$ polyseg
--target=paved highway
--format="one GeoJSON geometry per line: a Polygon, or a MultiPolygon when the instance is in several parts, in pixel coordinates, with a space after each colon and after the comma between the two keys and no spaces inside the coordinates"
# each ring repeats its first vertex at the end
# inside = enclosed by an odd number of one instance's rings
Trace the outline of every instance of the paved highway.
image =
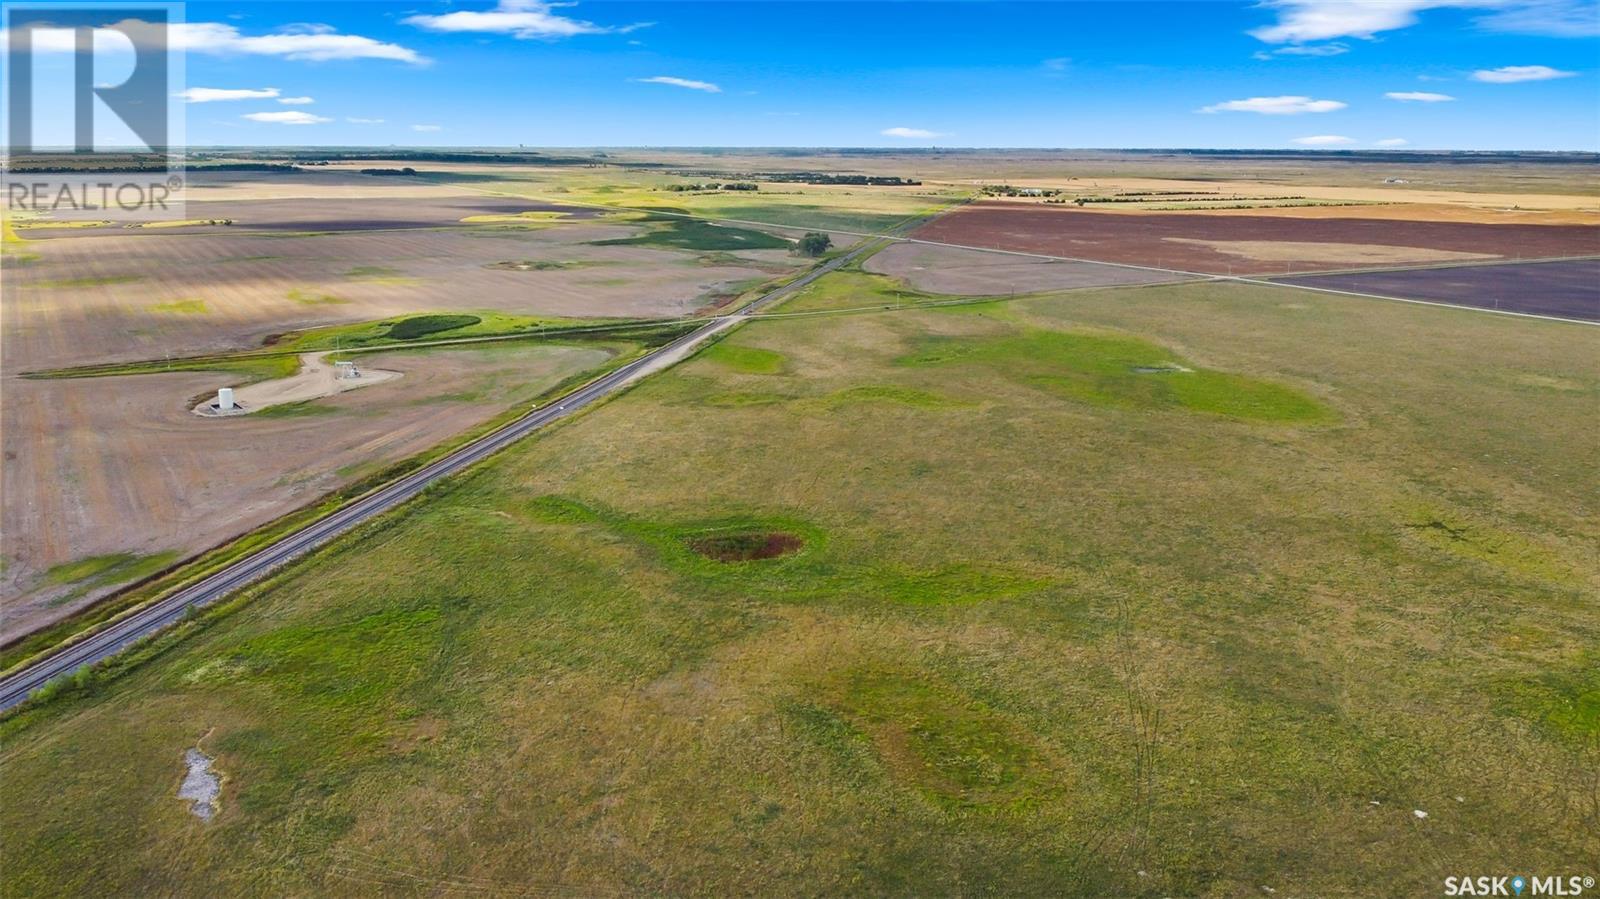
{"type": "Polygon", "coordinates": [[[432,483],[472,465],[538,429],[570,415],[648,375],[676,363],[708,339],[739,324],[748,315],[773,304],[863,254],[872,244],[868,242],[815,268],[799,278],[758,298],[736,313],[709,319],[705,325],[623,366],[393,482],[356,499],[327,516],[232,563],[192,585],[141,608],[84,639],[64,647],[0,679],[0,712],[15,706],[50,681],[113,656],[131,644],[182,619],[189,608],[207,606],[358,525],[406,502],[432,483]]]}

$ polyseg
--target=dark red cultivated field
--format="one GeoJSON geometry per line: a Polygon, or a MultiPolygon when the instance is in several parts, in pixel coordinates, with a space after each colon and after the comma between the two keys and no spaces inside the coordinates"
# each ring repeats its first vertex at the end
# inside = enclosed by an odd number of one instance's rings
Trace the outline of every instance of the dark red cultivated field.
{"type": "Polygon", "coordinates": [[[1551,262],[1485,265],[1322,275],[1284,280],[1286,283],[1483,308],[1600,322],[1600,260],[1572,260],[1551,262]]]}
{"type": "Polygon", "coordinates": [[[1361,219],[1321,219],[1262,216],[1088,212],[1075,209],[981,201],[935,219],[915,232],[917,238],[967,246],[1039,253],[1056,256],[1224,274],[1280,274],[1449,261],[1424,258],[1427,250],[1521,259],[1600,255],[1600,227],[1575,225],[1515,225],[1361,219]],[[1342,258],[1335,246],[1414,248],[1413,258],[1384,258],[1376,249],[1342,258]],[[1258,242],[1322,246],[1263,246],[1258,242]]]}

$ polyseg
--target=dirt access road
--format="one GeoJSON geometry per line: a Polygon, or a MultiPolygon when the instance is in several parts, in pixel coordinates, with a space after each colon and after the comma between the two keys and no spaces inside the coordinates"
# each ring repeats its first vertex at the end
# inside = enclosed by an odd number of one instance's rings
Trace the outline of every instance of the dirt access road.
{"type": "Polygon", "coordinates": [[[341,378],[335,365],[327,361],[332,352],[300,354],[300,370],[293,376],[248,385],[235,390],[236,411],[224,414],[215,409],[215,399],[208,397],[192,410],[196,414],[207,417],[258,412],[274,406],[307,401],[400,379],[402,372],[379,369],[358,369],[359,376],[341,378]]]}

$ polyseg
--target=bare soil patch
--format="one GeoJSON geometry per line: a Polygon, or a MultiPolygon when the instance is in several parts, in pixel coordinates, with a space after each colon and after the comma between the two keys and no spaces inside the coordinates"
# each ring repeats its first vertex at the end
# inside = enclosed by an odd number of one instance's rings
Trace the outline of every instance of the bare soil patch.
{"type": "Polygon", "coordinates": [[[996,202],[981,202],[958,209],[923,226],[914,235],[919,238],[967,245],[1215,273],[1279,273],[1328,269],[1324,249],[1282,253],[1292,258],[1253,263],[1219,250],[1203,242],[1275,242],[1316,246],[1332,244],[1410,248],[1503,257],[1542,258],[1600,254],[1600,227],[1576,225],[1506,225],[1463,222],[1425,222],[1370,219],[1306,219],[1268,216],[1201,216],[1189,213],[1122,214],[996,202]]]}
{"type": "Polygon", "coordinates": [[[189,802],[191,813],[202,820],[209,822],[219,810],[220,780],[212,768],[213,759],[197,748],[191,748],[185,751],[184,759],[186,771],[177,794],[178,798],[189,802]]]}
{"type": "MultiPolygon", "coordinates": [[[[247,385],[234,390],[239,414],[251,414],[276,406],[303,402],[389,382],[402,377],[402,372],[367,367],[357,364],[355,376],[341,377],[337,367],[327,361],[328,353],[306,353],[299,356],[300,370],[292,376],[247,385]]],[[[214,407],[215,397],[208,397],[191,411],[206,418],[227,415],[214,407]]]]}
{"type": "Polygon", "coordinates": [[[753,532],[705,535],[690,538],[686,541],[690,549],[698,554],[716,561],[728,563],[770,559],[796,552],[804,545],[804,541],[797,535],[781,532],[753,532]]]}

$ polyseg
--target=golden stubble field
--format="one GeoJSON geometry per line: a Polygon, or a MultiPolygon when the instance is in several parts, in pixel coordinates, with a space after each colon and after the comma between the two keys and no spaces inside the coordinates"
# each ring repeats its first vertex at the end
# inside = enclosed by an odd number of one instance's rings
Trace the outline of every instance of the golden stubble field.
{"type": "Polygon", "coordinates": [[[706,260],[694,253],[635,246],[592,246],[587,242],[629,236],[636,230],[626,225],[574,223],[531,229],[400,230],[291,236],[237,233],[82,236],[27,242],[37,261],[7,271],[4,285],[5,370],[15,372],[100,362],[148,359],[254,347],[270,334],[323,325],[377,320],[405,313],[486,310],[563,318],[664,317],[691,314],[714,291],[796,265],[783,251],[756,250],[731,259],[706,260]],[[491,266],[524,260],[572,264],[559,270],[521,271],[491,266]]]}
{"type": "Polygon", "coordinates": [[[304,407],[226,419],[208,419],[191,414],[188,400],[236,380],[228,373],[183,372],[72,380],[6,379],[2,530],[6,533],[0,642],[19,636],[83,607],[118,584],[70,579],[57,565],[119,555],[181,558],[232,538],[389,464],[419,453],[532,397],[565,378],[604,363],[618,347],[509,344],[498,346],[364,354],[361,365],[402,372],[401,379],[319,400],[304,407]]]}

